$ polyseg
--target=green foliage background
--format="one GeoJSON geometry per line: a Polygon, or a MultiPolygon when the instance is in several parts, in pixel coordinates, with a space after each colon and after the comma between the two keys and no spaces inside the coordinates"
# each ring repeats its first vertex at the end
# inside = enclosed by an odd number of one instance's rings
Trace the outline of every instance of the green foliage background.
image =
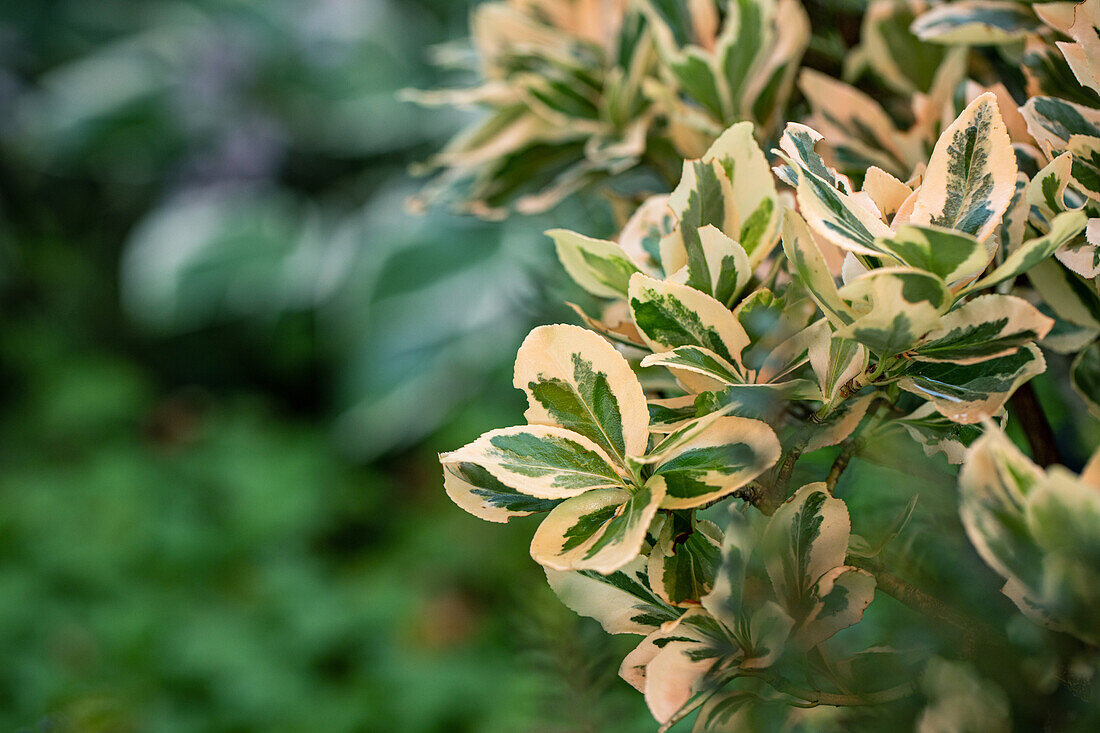
{"type": "Polygon", "coordinates": [[[460,119],[396,101],[399,88],[448,82],[429,69],[429,45],[465,34],[467,6],[451,0],[279,1],[275,0],[12,1],[0,5],[0,338],[0,731],[603,731],[645,729],[645,705],[613,675],[624,650],[558,604],[525,550],[531,526],[485,527],[445,499],[435,455],[511,418],[522,406],[510,383],[510,359],[527,325],[546,318],[545,249],[532,245],[543,222],[494,227],[437,214],[414,219],[400,205],[413,186],[403,171],[453,132],[460,119]]]}

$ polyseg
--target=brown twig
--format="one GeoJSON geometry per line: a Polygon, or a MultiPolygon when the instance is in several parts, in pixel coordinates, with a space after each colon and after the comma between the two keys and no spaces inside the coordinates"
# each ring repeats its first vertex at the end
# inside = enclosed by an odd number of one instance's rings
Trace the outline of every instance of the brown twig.
{"type": "Polygon", "coordinates": [[[1055,438],[1053,430],[1031,383],[1027,382],[1020,386],[1008,401],[1012,414],[1022,427],[1031,450],[1034,461],[1042,467],[1063,463],[1055,438]]]}
{"type": "Polygon", "coordinates": [[[847,468],[851,459],[860,447],[861,441],[857,439],[851,439],[845,442],[842,449],[835,459],[826,478],[825,482],[827,491],[832,495],[841,476],[847,468]]]}
{"type": "Polygon", "coordinates": [[[800,444],[794,447],[785,455],[782,463],[779,468],[775,481],[769,486],[761,487],[765,489],[756,495],[754,504],[764,515],[771,515],[787,499],[787,490],[795,465],[805,446],[800,444]]]}

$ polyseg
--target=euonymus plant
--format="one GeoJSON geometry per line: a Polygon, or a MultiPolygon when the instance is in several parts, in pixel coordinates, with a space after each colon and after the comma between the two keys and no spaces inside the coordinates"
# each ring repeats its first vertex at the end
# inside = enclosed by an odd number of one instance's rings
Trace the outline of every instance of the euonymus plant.
{"type": "Polygon", "coordinates": [[[452,177],[475,176],[467,201],[474,210],[540,209],[595,179],[677,156],[677,176],[663,193],[631,193],[635,208],[613,240],[559,228],[547,232],[568,275],[591,296],[576,325],[547,325],[532,330],[517,354],[513,384],[527,395],[526,424],[495,430],[442,457],[446,492],[462,509],[494,523],[538,514],[531,553],[564,603],[614,633],[642,635],[619,673],[641,693],[664,730],[698,709],[696,730],[830,730],[902,720],[922,731],[1027,728],[1095,730],[1100,700],[1091,697],[1100,649],[1100,451],[1076,474],[1067,469],[1029,380],[1049,370],[1073,389],[1077,432],[1095,441],[1100,405],[1100,2],[1029,4],[988,0],[871,3],[839,73],[803,51],[844,39],[808,26],[816,15],[795,2],[516,0],[481,5],[473,24],[485,81],[462,97],[488,107],[488,117],[435,159],[452,177]],[[861,516],[860,476],[884,444],[954,472],[946,493],[908,489],[905,467],[891,475],[910,500],[890,518],[861,516]],[[938,543],[981,560],[961,593],[941,599],[890,562],[913,554],[895,549],[938,543]],[[906,632],[924,624],[950,636],[953,645],[932,650],[906,632]],[[921,510],[941,519],[936,527],[910,521],[921,510]],[[1027,440],[1030,459],[1008,435],[1027,440]]]}

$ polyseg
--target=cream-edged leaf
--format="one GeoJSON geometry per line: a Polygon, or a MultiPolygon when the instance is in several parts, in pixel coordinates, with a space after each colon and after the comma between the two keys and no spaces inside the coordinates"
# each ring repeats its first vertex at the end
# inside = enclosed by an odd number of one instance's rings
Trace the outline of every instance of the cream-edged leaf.
{"type": "Polygon", "coordinates": [[[876,246],[881,250],[889,253],[903,264],[932,273],[949,284],[972,277],[982,271],[988,263],[989,257],[986,247],[973,235],[936,226],[908,224],[899,227],[893,236],[876,238],[876,246]]]}
{"type": "Polygon", "coordinates": [[[775,511],[768,524],[762,539],[765,567],[777,594],[785,608],[797,618],[812,610],[814,603],[814,588],[826,573],[844,564],[847,551],[851,524],[845,502],[830,495],[824,483],[814,483],[803,486],[775,511]]]}
{"type": "Polygon", "coordinates": [[[591,316],[575,303],[565,302],[566,306],[575,312],[588,329],[601,334],[611,341],[618,344],[632,348],[639,348],[644,347],[644,342],[633,321],[633,317],[628,304],[625,300],[616,300],[607,304],[597,316],[591,316]]]}
{"type": "Polygon", "coordinates": [[[897,418],[893,423],[903,428],[913,440],[920,444],[925,455],[931,457],[941,452],[950,464],[959,464],[963,462],[966,450],[982,433],[980,426],[972,424],[965,425],[954,422],[938,412],[933,404],[926,402],[909,414],[897,418]]]}
{"type": "Polygon", "coordinates": [[[1008,0],[959,0],[938,5],[922,14],[912,23],[911,30],[920,40],[944,44],[991,45],[1009,43],[1037,32],[1039,25],[1034,15],[1027,6],[1008,0]]]}
{"type": "Polygon", "coordinates": [[[625,566],[637,557],[641,551],[648,530],[663,496],[662,488],[646,486],[632,492],[621,489],[595,490],[562,502],[543,519],[531,542],[531,557],[540,564],[555,570],[589,570],[609,574],[625,566]]]}
{"type": "Polygon", "coordinates": [[[749,564],[756,542],[753,523],[741,507],[733,506],[729,508],[729,518],[723,535],[719,565],[711,592],[701,599],[702,606],[718,621],[737,636],[747,615],[745,611],[745,585],[749,564]]]}
{"type": "Polygon", "coordinates": [[[553,229],[545,233],[553,239],[559,259],[569,275],[580,286],[595,296],[607,298],[620,298],[626,296],[630,275],[640,270],[630,259],[622,248],[613,242],[595,239],[565,229],[553,229]]]}
{"type": "Polygon", "coordinates": [[[809,452],[838,444],[847,439],[861,423],[874,401],[875,393],[868,393],[842,401],[836,408],[831,410],[827,419],[812,425],[812,430],[808,430],[807,442],[804,452],[809,452]]]}
{"type": "Polygon", "coordinates": [[[1100,201],[1100,136],[1075,134],[1070,137],[1065,149],[1072,155],[1073,161],[1071,169],[1074,181],[1078,189],[1094,201],[1100,201]]]}
{"type": "Polygon", "coordinates": [[[1029,344],[1014,353],[975,364],[913,362],[905,371],[898,384],[903,389],[926,399],[943,415],[952,421],[963,424],[977,423],[998,413],[1018,386],[1047,368],[1040,350],[1033,344],[1029,344]]]}
{"type": "Polygon", "coordinates": [[[792,211],[785,211],[782,232],[783,249],[788,259],[793,274],[798,277],[830,322],[835,326],[845,325],[854,319],[849,306],[840,298],[836,283],[826,261],[805,222],[798,214],[792,211]]]}
{"type": "Polygon", "coordinates": [[[1100,37],[1096,31],[1100,26],[1100,6],[1093,0],[1086,0],[1075,5],[1072,24],[1062,32],[1074,38],[1077,44],[1059,44],[1075,75],[1082,85],[1090,88],[1094,91],[1100,93],[1100,37]],[[1071,51],[1067,50],[1071,45],[1076,47],[1071,51]]]}
{"type": "Polygon", "coordinates": [[[918,343],[923,336],[939,327],[941,315],[950,303],[950,293],[942,279],[921,270],[897,267],[872,270],[857,277],[840,290],[841,297],[850,302],[854,311],[862,314],[850,324],[837,330],[836,336],[853,340],[865,345],[871,352],[883,357],[905,352],[918,343]]]}
{"type": "Polygon", "coordinates": [[[664,453],[647,482],[647,486],[657,487],[664,496],[663,509],[684,509],[700,506],[728,494],[746,484],[775,463],[780,453],[779,442],[771,428],[762,421],[739,417],[720,416],[709,420],[704,429],[693,434],[686,440],[678,441],[673,449],[664,453]]]}
{"type": "Polygon", "coordinates": [[[866,370],[869,360],[867,348],[855,341],[835,336],[831,330],[821,330],[809,347],[809,359],[822,395],[822,401],[829,405],[836,400],[845,386],[866,370]]]}
{"type": "Polygon", "coordinates": [[[919,12],[928,7],[920,0],[872,0],[867,7],[861,27],[861,41],[860,48],[867,63],[878,76],[896,91],[908,95],[918,92],[927,92],[932,85],[935,73],[943,61],[946,52],[942,46],[921,41],[909,31],[909,27],[919,12]]]}
{"type": "Polygon", "coordinates": [[[759,264],[770,252],[778,239],[780,208],[774,180],[763,152],[753,137],[754,128],[751,122],[739,122],[721,134],[703,157],[703,161],[715,161],[726,172],[731,184],[731,190],[738,214],[738,230],[728,232],[744,249],[752,266],[759,264]]]}
{"type": "Polygon", "coordinates": [[[533,425],[491,430],[463,448],[439,456],[443,464],[471,463],[481,467],[506,486],[533,497],[551,499],[569,498],[596,489],[619,488],[624,486],[624,481],[603,449],[586,437],[560,427],[533,425]]]}
{"type": "Polygon", "coordinates": [[[503,484],[482,467],[472,463],[443,464],[444,488],[448,496],[460,507],[474,516],[487,521],[503,523],[513,518],[549,511],[562,500],[534,498],[503,484]]]}
{"type": "MultiPolygon", "coordinates": [[[[705,286],[704,290],[721,303],[730,305],[751,277],[751,267],[748,256],[742,246],[712,225],[708,225],[697,230],[696,234],[706,266],[709,281],[701,284],[705,286]]],[[[692,286],[698,286],[689,281],[692,286]]]]}
{"type": "Polygon", "coordinates": [[[1051,157],[1064,151],[1073,136],[1100,137],[1100,110],[1051,96],[1032,96],[1020,110],[1032,137],[1038,142],[1041,149],[1051,157]]]}
{"type": "Polygon", "coordinates": [[[697,695],[709,692],[713,686],[723,681],[717,674],[722,667],[736,665],[738,652],[714,620],[700,609],[691,609],[678,619],[646,637],[636,649],[626,656],[620,668],[620,676],[644,694],[646,702],[655,719],[660,723],[668,722],[697,695]]]}
{"type": "Polygon", "coordinates": [[[665,398],[650,398],[648,402],[650,417],[650,432],[660,435],[671,433],[681,428],[696,417],[695,396],[690,394],[677,397],[665,398]]]}
{"type": "Polygon", "coordinates": [[[592,570],[564,571],[544,568],[550,586],[563,604],[578,614],[597,620],[608,633],[647,634],[678,617],[682,611],[671,606],[655,594],[649,583],[646,557],[639,556],[616,571],[605,575],[592,570]]]}
{"type": "Polygon", "coordinates": [[[1049,332],[1054,322],[1025,300],[1007,295],[990,294],[973,299],[943,317],[940,328],[929,334],[914,351],[913,358],[924,361],[970,364],[1013,353],[1025,344],[1039,340],[1049,332]]]}
{"type": "Polygon", "coordinates": [[[748,343],[748,337],[743,328],[727,307],[710,296],[693,288],[636,274],[631,279],[629,296],[635,322],[643,337],[653,351],[661,352],[689,345],[701,346],[714,352],[730,363],[738,365],[741,352],[748,343]]]}
{"type": "Polygon", "coordinates": [[[1028,184],[1025,195],[1029,211],[1029,217],[1032,223],[1042,231],[1048,231],[1055,217],[1063,211],[1080,207],[1084,202],[1070,201],[1077,196],[1068,190],[1072,183],[1072,155],[1064,152],[1041,169],[1028,184]]]}
{"type": "Polygon", "coordinates": [[[1050,257],[1061,247],[1071,241],[1083,231],[1087,223],[1087,216],[1082,211],[1069,211],[1058,215],[1051,224],[1051,230],[1045,235],[1026,241],[1017,249],[1009,253],[1001,264],[991,272],[965,288],[965,292],[986,288],[1008,279],[1029,271],[1050,257]]]}
{"type": "Polygon", "coordinates": [[[649,414],[642,387],[626,359],[602,337],[588,330],[572,325],[549,325],[535,328],[520,346],[515,365],[514,386],[527,393],[529,407],[525,415],[529,423],[555,425],[574,431],[594,441],[621,465],[627,456],[641,455],[647,447],[649,414]]]}
{"type": "Polygon", "coordinates": [[[891,235],[892,231],[879,217],[843,188],[841,182],[812,148],[821,137],[816,131],[796,123],[789,123],[780,144],[783,151],[788,156],[788,162],[798,172],[797,197],[801,213],[808,225],[827,240],[846,250],[863,255],[879,255],[874,243],[877,237],[891,235]]]}
{"type": "Polygon", "coordinates": [[[799,85],[814,112],[810,122],[823,134],[827,145],[833,149],[836,158],[845,161],[859,161],[865,168],[899,170],[906,167],[907,154],[904,148],[905,140],[889,116],[876,101],[863,92],[838,80],[809,68],[800,70],[799,85]]]}
{"type": "Polygon", "coordinates": [[[910,222],[914,224],[930,224],[961,231],[984,241],[996,229],[1013,196],[1017,175],[1017,164],[1008,134],[993,93],[985,93],[976,98],[941,135],[935,146],[915,202],[910,222]]]}
{"type": "Polygon", "coordinates": [[[1073,272],[1062,266],[1057,261],[1049,260],[1032,267],[1027,274],[1034,288],[1039,292],[1046,304],[1059,318],[1088,330],[1100,330],[1100,296],[1093,283],[1083,280],[1073,272]]]}
{"type": "Polygon", "coordinates": [[[715,524],[705,520],[693,520],[677,512],[668,517],[651,551],[648,562],[648,574],[651,588],[667,603],[678,606],[689,606],[698,604],[701,598],[711,591],[719,563],[722,534],[715,524]]]}
{"type": "Polygon", "coordinates": [[[1024,512],[1027,497],[1044,479],[1044,473],[1032,462],[999,430],[991,430],[973,443],[967,453],[959,478],[960,516],[969,539],[984,561],[1005,578],[1018,576],[1031,580],[1038,572],[1038,553],[1026,527],[1024,512]]]}
{"type": "Polygon", "coordinates": [[[796,637],[798,643],[807,648],[815,647],[840,631],[856,624],[861,620],[864,612],[874,598],[876,583],[874,576],[864,570],[846,566],[831,569],[818,580],[813,590],[813,600],[811,609],[798,629],[796,637]]]}
{"type": "MultiPolygon", "coordinates": [[[[721,357],[708,349],[697,346],[683,346],[670,351],[644,357],[640,365],[644,367],[663,366],[673,370],[678,374],[685,371],[704,376],[720,385],[743,384],[745,380],[738,369],[721,357]]],[[[719,386],[710,386],[711,390],[719,386]]]]}
{"type": "Polygon", "coordinates": [[[888,218],[893,216],[913,193],[912,189],[904,183],[887,172],[872,165],[866,172],[862,189],[871,199],[883,216],[888,218]]]}

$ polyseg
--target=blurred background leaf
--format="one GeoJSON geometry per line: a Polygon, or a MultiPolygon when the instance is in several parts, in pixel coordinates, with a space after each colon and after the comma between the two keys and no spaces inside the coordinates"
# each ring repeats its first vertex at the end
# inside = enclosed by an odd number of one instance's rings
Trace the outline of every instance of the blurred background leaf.
{"type": "MultiPolygon", "coordinates": [[[[643,702],[614,676],[624,646],[556,603],[526,551],[531,526],[486,527],[451,506],[443,493],[435,455],[515,417],[523,399],[510,385],[513,354],[529,324],[564,314],[549,307],[561,285],[537,221],[491,225],[441,214],[409,216],[402,201],[414,189],[404,170],[455,132],[459,117],[397,101],[397,89],[446,83],[428,64],[429,45],[465,35],[468,4],[449,0],[194,0],[14,1],[0,7],[0,293],[7,317],[0,329],[0,498],[0,729],[38,731],[634,731],[649,726],[643,702]]],[[[568,208],[553,221],[591,215],[568,208]]]]}

